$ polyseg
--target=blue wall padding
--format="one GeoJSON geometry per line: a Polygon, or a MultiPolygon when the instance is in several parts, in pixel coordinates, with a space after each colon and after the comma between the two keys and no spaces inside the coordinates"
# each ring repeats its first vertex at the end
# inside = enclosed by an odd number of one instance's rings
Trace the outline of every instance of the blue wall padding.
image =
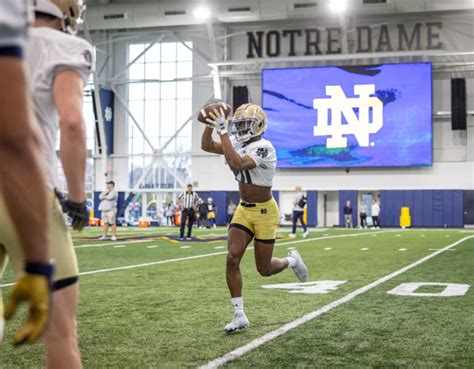
{"type": "Polygon", "coordinates": [[[226,208],[227,210],[226,201],[226,192],[222,191],[211,191],[210,193],[210,197],[212,197],[215,204],[216,204],[217,208],[217,212],[216,221],[217,225],[226,225],[226,208]]]}
{"type": "MultiPolygon", "coordinates": [[[[121,191],[123,192],[117,192],[117,208],[118,212],[120,209],[121,213],[117,212],[117,216],[123,217],[124,210],[123,212],[122,210],[125,204],[125,192],[121,191]]],[[[157,204],[157,209],[158,213],[162,210],[159,208],[159,204],[157,204]]]]}
{"type": "Polygon", "coordinates": [[[272,191],[273,196],[277,203],[278,205],[279,203],[279,191],[272,191]]]}
{"type": "Polygon", "coordinates": [[[453,222],[453,226],[458,227],[463,227],[464,225],[464,191],[459,190],[455,190],[450,192],[452,193],[453,213],[452,217],[453,222]]]}
{"type": "Polygon", "coordinates": [[[94,194],[94,217],[99,218],[100,218],[101,215],[98,209],[100,202],[99,195],[102,193],[98,191],[95,191],[94,194]]]}
{"type": "Polygon", "coordinates": [[[202,191],[196,191],[199,197],[205,202],[206,202],[209,197],[213,197],[211,196],[209,191],[204,192],[202,191]]]}
{"type": "Polygon", "coordinates": [[[102,110],[102,114],[104,123],[104,129],[107,147],[107,152],[109,155],[114,153],[114,106],[114,94],[111,90],[100,88],[100,97],[102,110]],[[106,114],[107,111],[112,114],[106,114]]]}
{"type": "Polygon", "coordinates": [[[318,191],[307,191],[307,220],[308,226],[317,226],[318,201],[318,191]]]}
{"type": "Polygon", "coordinates": [[[226,194],[226,205],[228,204],[231,199],[234,203],[234,204],[238,205],[240,201],[240,195],[238,191],[227,191],[226,194]]]}
{"type": "Polygon", "coordinates": [[[350,201],[353,209],[352,222],[353,220],[353,226],[357,226],[358,222],[358,191],[352,190],[343,190],[339,192],[339,222],[340,226],[345,226],[344,213],[343,209],[347,201],[350,201]]]}
{"type": "Polygon", "coordinates": [[[412,222],[413,227],[463,227],[463,190],[387,190],[381,192],[381,225],[391,227],[399,227],[400,207],[409,207],[411,212],[412,222]]]}

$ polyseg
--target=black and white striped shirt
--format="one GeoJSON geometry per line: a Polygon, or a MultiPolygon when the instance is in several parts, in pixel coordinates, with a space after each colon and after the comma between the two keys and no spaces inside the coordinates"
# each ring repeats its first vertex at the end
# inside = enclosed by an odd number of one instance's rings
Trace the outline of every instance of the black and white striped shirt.
{"type": "Polygon", "coordinates": [[[193,206],[198,202],[199,198],[199,197],[196,192],[190,192],[184,191],[183,193],[178,196],[178,201],[179,200],[183,209],[192,209],[193,206]]]}

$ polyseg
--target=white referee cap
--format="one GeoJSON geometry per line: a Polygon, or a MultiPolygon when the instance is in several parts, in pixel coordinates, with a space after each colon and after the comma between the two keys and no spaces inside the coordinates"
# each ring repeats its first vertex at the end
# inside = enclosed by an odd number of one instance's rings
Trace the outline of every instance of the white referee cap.
{"type": "Polygon", "coordinates": [[[59,7],[47,0],[35,0],[35,4],[34,8],[35,12],[37,12],[46,14],[50,15],[59,19],[63,19],[63,14],[59,7]]]}

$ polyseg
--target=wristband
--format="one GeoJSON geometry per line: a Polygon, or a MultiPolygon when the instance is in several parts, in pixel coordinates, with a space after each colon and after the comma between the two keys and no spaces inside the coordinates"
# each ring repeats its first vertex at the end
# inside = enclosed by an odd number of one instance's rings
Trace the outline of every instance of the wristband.
{"type": "Polygon", "coordinates": [[[25,265],[25,272],[29,274],[38,275],[44,276],[48,278],[49,281],[51,281],[54,273],[54,267],[51,263],[31,262],[26,262],[25,265]]]}

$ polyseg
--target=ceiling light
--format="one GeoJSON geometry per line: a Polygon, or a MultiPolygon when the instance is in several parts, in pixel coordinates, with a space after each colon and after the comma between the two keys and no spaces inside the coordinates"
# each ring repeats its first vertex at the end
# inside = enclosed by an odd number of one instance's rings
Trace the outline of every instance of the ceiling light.
{"type": "Polygon", "coordinates": [[[209,8],[205,6],[200,6],[196,8],[195,8],[193,12],[194,17],[199,19],[200,20],[204,21],[210,18],[211,16],[211,12],[209,8]]]}
{"type": "Polygon", "coordinates": [[[329,8],[332,12],[337,13],[344,13],[347,8],[347,0],[330,0],[329,4],[329,8]]]}

